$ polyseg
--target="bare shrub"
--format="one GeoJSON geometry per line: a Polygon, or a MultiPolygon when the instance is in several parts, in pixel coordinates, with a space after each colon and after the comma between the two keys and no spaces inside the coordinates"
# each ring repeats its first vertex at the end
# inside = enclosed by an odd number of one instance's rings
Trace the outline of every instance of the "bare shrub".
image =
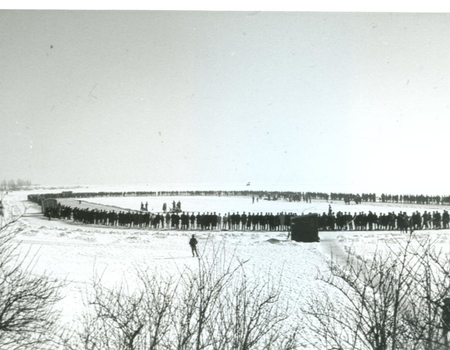
{"type": "Polygon", "coordinates": [[[326,291],[315,296],[303,310],[306,316],[305,323],[317,336],[315,343],[311,342],[318,349],[362,349],[385,350],[406,349],[410,350],[419,349],[431,350],[436,349],[446,349],[441,320],[443,299],[449,296],[450,283],[449,279],[450,265],[450,255],[435,248],[435,243],[428,238],[425,239],[412,235],[404,242],[390,243],[387,249],[377,250],[371,258],[360,257],[355,251],[350,251],[344,264],[332,259],[329,264],[329,273],[320,273],[317,278],[327,286],[326,291]]]}
{"type": "Polygon", "coordinates": [[[14,239],[21,229],[16,226],[17,217],[8,221],[0,226],[0,349],[50,349],[56,345],[57,323],[59,319],[59,314],[55,308],[55,304],[61,299],[60,292],[63,282],[56,281],[47,276],[33,274],[33,265],[36,259],[28,254],[24,256],[19,254],[19,244],[14,242],[14,239]]]}
{"type": "Polygon", "coordinates": [[[198,349],[295,349],[298,330],[287,322],[288,318],[287,306],[280,301],[280,289],[273,284],[264,284],[254,283],[245,275],[244,262],[240,262],[235,259],[226,260],[222,254],[212,254],[212,258],[199,258],[197,268],[186,268],[180,272],[180,277],[174,278],[142,270],[137,270],[138,286],[131,291],[126,287],[105,288],[98,279],[94,284],[94,291],[90,297],[83,323],[84,327],[71,341],[71,348],[91,350],[100,349],[198,349]]]}

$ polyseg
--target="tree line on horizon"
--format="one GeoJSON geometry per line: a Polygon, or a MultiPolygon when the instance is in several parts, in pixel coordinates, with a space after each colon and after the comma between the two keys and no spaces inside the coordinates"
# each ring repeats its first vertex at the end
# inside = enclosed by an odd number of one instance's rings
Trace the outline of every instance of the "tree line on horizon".
{"type": "Polygon", "coordinates": [[[4,191],[8,191],[21,190],[29,188],[32,184],[31,180],[18,178],[17,180],[12,179],[8,180],[4,179],[0,182],[0,190],[4,191]]]}

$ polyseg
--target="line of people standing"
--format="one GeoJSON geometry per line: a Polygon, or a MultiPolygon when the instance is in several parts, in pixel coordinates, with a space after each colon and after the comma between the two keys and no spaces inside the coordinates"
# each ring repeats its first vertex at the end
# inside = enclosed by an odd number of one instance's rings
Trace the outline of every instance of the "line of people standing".
{"type": "Polygon", "coordinates": [[[59,204],[51,211],[51,216],[55,218],[59,218],[87,224],[95,224],[112,226],[131,227],[163,229],[200,230],[243,230],[287,231],[290,226],[290,218],[298,214],[281,212],[276,214],[270,213],[241,213],[237,212],[222,214],[214,212],[198,213],[177,212],[153,213],[142,211],[110,211],[84,208],[72,207],[59,204]]]}
{"type": "Polygon", "coordinates": [[[323,213],[319,218],[319,230],[323,231],[328,230],[332,231],[337,230],[341,231],[344,230],[398,230],[402,231],[428,229],[446,229],[450,228],[450,216],[448,211],[444,210],[442,214],[438,211],[429,212],[425,211],[422,213],[416,211],[409,215],[405,212],[401,212],[397,213],[393,212],[377,214],[371,211],[367,213],[361,212],[352,214],[348,212],[340,212],[334,213],[330,209],[328,213],[323,213]]]}
{"type": "MultiPolygon", "coordinates": [[[[93,224],[113,226],[161,229],[192,230],[275,231],[287,231],[290,227],[291,218],[298,215],[294,213],[281,212],[276,214],[270,213],[242,213],[237,212],[222,214],[214,212],[199,213],[189,212],[168,212],[154,213],[143,211],[110,211],[66,206],[59,204],[55,207],[49,209],[45,216],[75,221],[86,224],[93,224]]],[[[450,216],[448,210],[421,213],[417,211],[409,215],[405,212],[394,213],[394,212],[376,214],[372,211],[355,213],[338,211],[335,215],[330,206],[329,211],[318,216],[318,231],[371,230],[402,230],[400,231],[427,229],[450,229],[450,216]]]]}

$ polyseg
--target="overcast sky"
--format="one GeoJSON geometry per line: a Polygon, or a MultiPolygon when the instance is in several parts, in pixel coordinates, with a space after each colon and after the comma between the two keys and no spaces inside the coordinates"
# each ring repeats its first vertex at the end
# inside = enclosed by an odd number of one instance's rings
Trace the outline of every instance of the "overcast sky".
{"type": "Polygon", "coordinates": [[[2,11],[0,18],[0,179],[23,178],[39,184],[52,185],[184,183],[189,184],[233,184],[287,188],[306,191],[328,191],[450,194],[448,167],[450,120],[450,16],[446,14],[278,12],[134,11],[2,11]]]}

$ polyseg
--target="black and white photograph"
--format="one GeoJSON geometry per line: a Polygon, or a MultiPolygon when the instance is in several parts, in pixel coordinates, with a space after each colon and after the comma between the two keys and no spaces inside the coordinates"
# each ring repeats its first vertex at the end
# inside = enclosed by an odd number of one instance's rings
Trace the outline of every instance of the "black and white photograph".
{"type": "Polygon", "coordinates": [[[450,350],[450,176],[448,171],[450,118],[450,10],[355,8],[322,7],[294,8],[243,2],[238,7],[184,4],[151,8],[116,6],[114,2],[108,7],[84,4],[79,7],[1,7],[0,20],[0,350],[450,350]]]}

